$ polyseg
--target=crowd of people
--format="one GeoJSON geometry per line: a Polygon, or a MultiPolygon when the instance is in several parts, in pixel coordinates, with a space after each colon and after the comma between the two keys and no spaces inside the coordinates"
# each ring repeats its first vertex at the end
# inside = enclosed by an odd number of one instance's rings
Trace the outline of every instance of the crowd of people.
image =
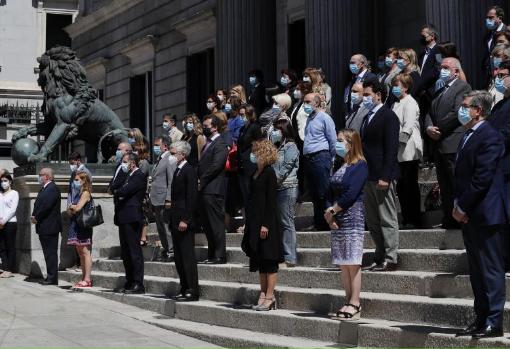
{"type": "MultiPolygon", "coordinates": [[[[440,189],[443,214],[442,228],[463,230],[475,303],[476,321],[459,334],[482,338],[502,335],[503,308],[505,302],[506,234],[510,202],[510,118],[510,39],[501,7],[491,7],[487,11],[484,70],[488,80],[487,90],[472,91],[453,42],[439,42],[439,33],[432,24],[422,27],[420,41],[425,49],[419,55],[410,48],[388,48],[374,67],[362,53],[355,53],[347,64],[352,76],[343,93],[344,114],[331,116],[332,91],[321,68],[308,67],[300,75],[289,69],[283,69],[276,88],[266,88],[262,71],[255,69],[248,73],[249,89],[238,83],[227,89],[218,89],[205,100],[209,114],[201,116],[190,113],[184,116],[181,128],[175,115],[163,115],[162,135],[154,138],[152,152],[139,129],[131,129],[127,142],[119,144],[113,162],[118,163],[108,189],[114,198],[115,212],[114,222],[118,226],[126,279],[125,285],[115,291],[130,294],[144,293],[144,262],[142,249],[147,243],[146,232],[149,221],[155,221],[161,245],[160,262],[175,262],[182,290],[172,298],[178,301],[195,301],[200,299],[194,237],[196,233],[204,232],[208,243],[207,258],[197,263],[227,264],[226,232],[243,233],[241,248],[249,258],[249,270],[260,274],[260,294],[252,309],[259,311],[276,309],[275,290],[279,268],[298,265],[296,230],[294,220],[296,203],[310,200],[313,204],[313,224],[304,231],[331,230],[331,263],[340,266],[346,301],[333,317],[345,320],[360,318],[361,312],[360,298],[364,232],[367,227],[376,245],[373,260],[362,269],[367,272],[388,272],[398,269],[399,229],[421,228],[421,199],[418,177],[420,163],[434,162],[440,189]],[[242,214],[245,224],[236,228],[232,218],[242,214]],[[397,215],[397,197],[401,208],[402,222],[397,215]]],[[[92,229],[79,228],[73,217],[92,202],[91,178],[78,153],[69,158],[71,170],[67,212],[71,217],[67,244],[76,246],[83,275],[75,287],[92,287],[91,264],[92,229]]],[[[40,237],[48,269],[47,284],[57,284],[56,235],[47,233],[61,231],[60,213],[55,203],[59,195],[51,169],[42,169],[38,176],[43,189],[35,203],[32,220],[40,237]]],[[[0,176],[3,193],[0,202],[0,234],[5,242],[2,257],[6,277],[12,273],[17,193],[11,189],[12,179],[7,173],[0,176]]]]}

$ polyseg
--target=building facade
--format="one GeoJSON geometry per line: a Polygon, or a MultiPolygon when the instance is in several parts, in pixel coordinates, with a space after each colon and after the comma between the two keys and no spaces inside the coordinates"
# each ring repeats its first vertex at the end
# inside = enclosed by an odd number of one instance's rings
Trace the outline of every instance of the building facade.
{"type": "Polygon", "coordinates": [[[80,16],[66,29],[72,39],[72,44],[87,69],[90,81],[100,92],[101,97],[119,116],[127,127],[139,127],[149,139],[161,132],[160,126],[164,112],[181,116],[189,110],[204,116],[206,96],[217,87],[226,87],[238,82],[248,87],[248,71],[257,67],[264,72],[267,85],[277,81],[281,69],[288,67],[300,72],[307,66],[322,67],[333,90],[332,113],[340,113],[343,87],[349,77],[348,60],[353,53],[361,52],[373,60],[388,47],[411,47],[419,52],[420,27],[427,22],[433,24],[440,30],[441,40],[456,42],[464,69],[473,87],[482,87],[482,39],[485,33],[484,18],[489,5],[498,5],[508,9],[508,1],[465,0],[223,0],[80,0],[80,16]]]}

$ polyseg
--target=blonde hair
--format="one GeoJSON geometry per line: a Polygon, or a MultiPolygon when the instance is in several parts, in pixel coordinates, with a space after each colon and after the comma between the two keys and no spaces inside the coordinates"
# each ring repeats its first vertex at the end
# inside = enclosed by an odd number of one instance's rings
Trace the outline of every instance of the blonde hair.
{"type": "Polygon", "coordinates": [[[276,148],[272,142],[266,139],[253,142],[252,151],[256,157],[261,166],[264,167],[269,165],[273,165],[277,161],[278,157],[278,153],[276,148]]]}
{"type": "MultiPolygon", "coordinates": [[[[239,96],[240,100],[241,98],[242,103],[246,103],[247,102],[246,95],[244,88],[242,85],[235,85],[231,87],[229,92],[231,91],[235,91],[239,96]]],[[[229,94],[231,94],[230,92],[229,94]]]]}
{"type": "Polygon", "coordinates": [[[355,164],[360,161],[366,161],[363,154],[361,138],[358,132],[351,129],[347,129],[339,132],[338,135],[338,141],[342,136],[348,144],[349,144],[350,148],[344,159],[346,163],[350,165],[355,164]]]}
{"type": "Polygon", "coordinates": [[[80,190],[80,193],[83,193],[85,191],[89,191],[87,192],[92,193],[92,188],[91,181],[88,174],[84,171],[78,171],[75,176],[79,177],[80,179],[83,183],[80,190]]]}
{"type": "Polygon", "coordinates": [[[291,107],[292,101],[290,96],[286,93],[283,93],[275,95],[273,97],[274,102],[283,107],[282,111],[286,111],[287,110],[291,107]]]}
{"type": "Polygon", "coordinates": [[[404,72],[409,73],[413,71],[420,72],[420,69],[418,65],[417,55],[415,51],[414,50],[409,48],[404,48],[406,49],[401,49],[399,52],[399,56],[408,61],[409,63],[404,72]]]}
{"type": "Polygon", "coordinates": [[[143,144],[144,142],[144,138],[142,133],[140,129],[138,128],[131,128],[129,131],[129,132],[134,140],[135,140],[135,144],[143,144]]]}
{"type": "Polygon", "coordinates": [[[192,113],[191,114],[187,114],[183,119],[183,125],[185,126],[186,123],[189,122],[193,123],[194,127],[193,129],[193,133],[197,135],[201,135],[203,134],[203,130],[202,125],[199,119],[196,114],[192,113]]]}

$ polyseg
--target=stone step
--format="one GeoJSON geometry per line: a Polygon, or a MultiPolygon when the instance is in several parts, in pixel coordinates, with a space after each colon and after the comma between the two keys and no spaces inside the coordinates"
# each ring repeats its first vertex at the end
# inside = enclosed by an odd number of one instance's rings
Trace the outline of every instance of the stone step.
{"type": "MultiPolygon", "coordinates": [[[[287,320],[296,325],[294,332],[281,332],[281,325],[287,330],[285,319],[277,319],[269,325],[274,327],[266,328],[266,322],[258,324],[261,319],[256,316],[250,317],[254,312],[250,310],[241,314],[232,310],[244,310],[248,304],[253,304],[258,297],[259,285],[229,282],[202,281],[201,283],[201,299],[221,303],[221,307],[203,309],[195,314],[191,313],[180,319],[223,326],[241,328],[263,332],[270,332],[274,334],[304,337],[323,341],[346,342],[334,336],[339,332],[333,325],[336,321],[329,319],[328,314],[339,308],[345,301],[343,291],[314,288],[309,289],[281,286],[277,287],[276,295],[279,307],[283,313],[296,315],[305,322],[287,320]],[[319,321],[321,331],[301,332],[309,323],[304,320],[319,321]],[[201,312],[207,313],[207,316],[200,316],[201,312]]],[[[434,298],[419,296],[384,294],[368,292],[361,292],[363,319],[375,319],[433,326],[462,327],[473,321],[473,304],[471,300],[448,298],[434,298]]],[[[176,294],[180,288],[178,279],[148,276],[144,280],[147,292],[159,296],[176,294]]],[[[123,285],[125,277],[120,273],[96,272],[93,276],[94,284],[102,288],[111,289],[123,285]]],[[[82,275],[77,272],[68,271],[59,273],[60,278],[67,281],[78,281],[82,275]]],[[[510,304],[506,303],[504,328],[507,332],[510,328],[510,304]]],[[[279,310],[271,313],[276,315],[281,314],[279,310]]]]}
{"type": "MultiPolygon", "coordinates": [[[[394,272],[362,272],[362,290],[369,292],[416,295],[438,298],[450,297],[455,298],[473,298],[468,275],[460,275],[445,273],[407,271],[396,271],[394,272]]],[[[336,268],[321,268],[295,267],[280,270],[278,274],[278,284],[285,286],[311,288],[317,285],[325,289],[343,289],[340,271],[336,268]]],[[[198,264],[199,280],[226,282],[237,281],[235,282],[258,284],[258,275],[249,272],[247,267],[239,264],[211,265],[198,264]]],[[[145,262],[145,275],[175,278],[179,278],[174,263],[151,262],[145,262]]],[[[93,270],[120,273],[125,271],[121,260],[115,260],[101,259],[94,262],[93,270]]],[[[507,300],[510,300],[510,279],[506,279],[507,300]]]]}
{"type": "MultiPolygon", "coordinates": [[[[380,320],[365,319],[361,321],[345,322],[339,322],[339,339],[344,339],[343,344],[331,342],[313,341],[308,339],[274,335],[269,333],[255,332],[242,329],[207,324],[179,319],[179,312],[171,310],[176,308],[173,301],[153,295],[123,295],[111,293],[104,289],[93,287],[95,288],[80,291],[107,298],[146,309],[151,308],[166,316],[159,318],[138,317],[138,319],[147,323],[196,338],[224,347],[261,348],[273,347],[278,348],[303,348],[342,347],[356,345],[360,347],[450,347],[454,348],[465,347],[510,347],[509,333],[502,338],[486,339],[479,341],[474,341],[467,337],[455,337],[454,333],[458,330],[454,328],[420,325],[380,320]]],[[[270,321],[275,311],[259,314],[270,321]]],[[[314,327],[313,331],[320,331],[321,327],[314,327]]],[[[132,315],[137,318],[136,314],[132,315]]]]}
{"type": "MultiPolygon", "coordinates": [[[[448,250],[426,249],[419,250],[405,249],[401,249],[399,252],[398,268],[401,270],[420,271],[443,272],[461,274],[468,272],[467,260],[465,251],[461,250],[448,250]]],[[[298,265],[308,267],[332,267],[331,260],[331,253],[329,248],[298,248],[298,265]]],[[[227,260],[229,263],[248,264],[248,259],[240,247],[227,247],[227,260]]],[[[198,246],[196,249],[198,261],[207,259],[207,247],[198,246]]],[[[373,259],[374,250],[366,249],[363,256],[363,265],[371,263],[373,259]]],[[[146,256],[151,254],[150,249],[147,249],[146,256]]]]}

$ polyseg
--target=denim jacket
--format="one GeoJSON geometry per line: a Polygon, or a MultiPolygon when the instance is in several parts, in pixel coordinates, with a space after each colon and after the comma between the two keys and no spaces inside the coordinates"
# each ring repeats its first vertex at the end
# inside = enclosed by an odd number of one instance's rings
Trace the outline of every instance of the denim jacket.
{"type": "Polygon", "coordinates": [[[278,158],[277,162],[273,166],[273,168],[277,177],[277,181],[278,189],[281,190],[296,187],[298,184],[297,171],[299,167],[299,150],[294,142],[290,142],[288,143],[284,143],[279,147],[278,152],[278,158]]]}

